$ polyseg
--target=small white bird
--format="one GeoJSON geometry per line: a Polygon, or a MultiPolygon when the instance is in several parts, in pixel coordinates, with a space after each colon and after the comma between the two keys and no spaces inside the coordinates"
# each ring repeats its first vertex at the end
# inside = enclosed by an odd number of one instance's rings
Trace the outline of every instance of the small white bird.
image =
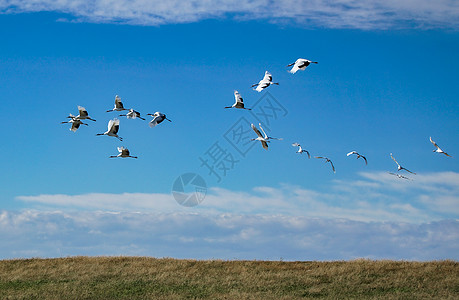
{"type": "Polygon", "coordinates": [[[278,85],[280,84],[272,82],[272,75],[267,71],[265,71],[265,74],[262,80],[259,81],[259,83],[255,84],[252,85],[252,88],[256,86],[256,91],[260,92],[264,89],[273,84],[278,85]]]}
{"type": "Polygon", "coordinates": [[[154,127],[159,124],[165,120],[169,120],[167,121],[172,122],[171,120],[167,118],[165,114],[158,112],[153,113],[155,114],[148,114],[150,113],[146,114],[153,117],[153,118],[149,123],[149,125],[150,127],[154,127]]]}
{"type": "Polygon", "coordinates": [[[348,156],[355,154],[357,156],[357,160],[359,158],[363,158],[365,162],[366,166],[367,165],[367,161],[366,157],[360,154],[355,151],[350,151],[352,152],[347,153],[347,157],[348,156]]]}
{"type": "Polygon", "coordinates": [[[86,119],[94,121],[96,121],[96,120],[89,117],[87,110],[83,107],[82,106],[78,106],[79,114],[80,115],[74,116],[71,114],[66,118],[72,118],[70,119],[76,118],[81,120],[86,119]]]}
{"type": "Polygon", "coordinates": [[[110,120],[108,123],[108,129],[106,132],[102,133],[96,134],[98,136],[103,135],[112,136],[117,138],[121,141],[123,140],[122,138],[117,135],[117,134],[119,130],[119,120],[115,118],[115,119],[110,120]]]}
{"type": "Polygon", "coordinates": [[[297,146],[299,147],[298,151],[295,152],[301,154],[305,152],[306,153],[307,153],[309,160],[310,158],[311,157],[309,152],[306,150],[302,149],[301,145],[298,143],[294,143],[291,145],[295,147],[297,146]]]}
{"type": "Polygon", "coordinates": [[[432,151],[434,152],[441,153],[449,157],[453,157],[452,156],[443,151],[432,139],[430,136],[430,141],[436,148],[436,149],[432,151]]]}
{"type": "Polygon", "coordinates": [[[415,175],[417,174],[401,166],[396,160],[393,156],[391,152],[390,155],[390,156],[398,166],[398,171],[403,170],[404,170],[415,175]]]}
{"type": "Polygon", "coordinates": [[[127,148],[121,147],[117,147],[119,154],[115,156],[111,156],[108,158],[118,158],[116,157],[126,158],[128,157],[137,159],[139,157],[133,156],[131,156],[129,150],[127,148]]]}
{"type": "Polygon", "coordinates": [[[269,142],[268,137],[264,131],[261,127],[260,125],[260,127],[263,132],[264,135],[262,135],[260,131],[252,124],[251,123],[251,128],[254,130],[258,137],[254,139],[251,139],[251,141],[252,141],[256,140],[261,142],[263,148],[267,150],[268,150],[268,145],[267,143],[269,142]]]}
{"type": "Polygon", "coordinates": [[[306,59],[300,58],[295,61],[295,62],[288,65],[286,66],[289,67],[293,65],[293,67],[289,72],[293,74],[294,74],[299,70],[305,70],[311,63],[318,64],[318,62],[308,60],[306,59]]]}
{"type": "Polygon", "coordinates": [[[249,108],[245,108],[244,106],[243,99],[237,90],[234,91],[235,102],[232,106],[224,107],[225,109],[228,108],[236,108],[241,109],[252,110],[249,108]]]}
{"type": "Polygon", "coordinates": [[[75,132],[76,132],[80,125],[84,125],[88,126],[88,124],[84,123],[79,119],[75,117],[74,116],[71,120],[63,122],[60,123],[62,124],[71,123],[72,125],[70,129],[68,130],[75,132]]]}
{"type": "Polygon", "coordinates": [[[115,97],[115,105],[113,109],[105,111],[107,112],[116,111],[120,111],[129,110],[125,108],[124,107],[122,101],[121,103],[121,99],[117,94],[115,97]]]}
{"type": "Polygon", "coordinates": [[[129,119],[134,119],[139,118],[143,120],[144,120],[146,119],[142,118],[139,112],[134,110],[135,109],[130,109],[128,113],[126,114],[121,114],[118,116],[125,116],[129,119]]]}
{"type": "Polygon", "coordinates": [[[412,180],[412,179],[399,174],[394,173],[390,172],[387,173],[395,176],[396,176],[401,179],[412,180]]]}
{"type": "Polygon", "coordinates": [[[325,159],[325,163],[329,162],[331,165],[333,172],[336,173],[335,168],[331,160],[328,158],[327,157],[315,156],[315,158],[320,159],[325,159]]]}

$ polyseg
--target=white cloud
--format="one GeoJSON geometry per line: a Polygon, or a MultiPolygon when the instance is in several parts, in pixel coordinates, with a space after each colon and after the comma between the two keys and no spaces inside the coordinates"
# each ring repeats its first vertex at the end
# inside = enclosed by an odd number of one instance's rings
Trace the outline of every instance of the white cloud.
{"type": "Polygon", "coordinates": [[[162,213],[181,212],[210,213],[259,214],[332,218],[343,218],[361,221],[392,221],[415,222],[419,223],[459,217],[459,173],[450,172],[434,173],[415,176],[413,181],[404,180],[383,172],[374,173],[361,173],[362,180],[333,181],[325,192],[310,190],[294,186],[285,185],[279,188],[265,187],[256,187],[249,192],[235,191],[219,188],[211,188],[203,202],[198,206],[190,208],[180,206],[174,199],[171,194],[143,194],[139,193],[109,194],[98,193],[77,195],[53,195],[19,196],[15,199],[27,202],[37,208],[93,210],[134,211],[162,213]]]}
{"type": "Polygon", "coordinates": [[[54,257],[80,255],[133,255],[166,257],[208,259],[212,258],[229,259],[270,259],[301,260],[331,260],[352,259],[362,257],[374,259],[401,259],[412,260],[459,259],[459,220],[447,220],[436,222],[417,224],[396,222],[363,222],[340,219],[331,219],[274,215],[197,214],[193,213],[172,213],[166,214],[150,213],[70,212],[51,211],[45,212],[27,210],[22,212],[0,211],[0,237],[2,244],[0,251],[0,258],[29,257],[54,257]]]}
{"type": "Polygon", "coordinates": [[[175,0],[166,1],[150,0],[96,0],[92,1],[80,0],[0,0],[0,11],[7,13],[14,13],[48,11],[66,13],[74,17],[77,22],[116,23],[143,25],[156,25],[194,22],[205,19],[228,18],[248,20],[257,19],[264,19],[274,22],[293,22],[300,25],[339,28],[381,29],[407,27],[430,28],[450,28],[457,29],[459,25],[459,3],[454,0],[407,0],[403,1],[387,0],[341,0],[337,1],[317,0],[289,0],[279,1],[259,0],[249,1],[231,0],[208,1],[202,0],[187,1],[175,0]]]}

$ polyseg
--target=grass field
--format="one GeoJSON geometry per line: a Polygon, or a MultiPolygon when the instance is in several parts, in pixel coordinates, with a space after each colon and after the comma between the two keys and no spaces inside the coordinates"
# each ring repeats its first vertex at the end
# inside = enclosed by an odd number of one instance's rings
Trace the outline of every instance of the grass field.
{"type": "Polygon", "coordinates": [[[459,299],[459,263],[454,261],[415,262],[358,260],[352,261],[318,262],[247,261],[193,260],[161,259],[142,257],[68,257],[70,258],[4,260],[0,261],[0,299],[290,299],[307,298],[350,299],[459,299]]]}

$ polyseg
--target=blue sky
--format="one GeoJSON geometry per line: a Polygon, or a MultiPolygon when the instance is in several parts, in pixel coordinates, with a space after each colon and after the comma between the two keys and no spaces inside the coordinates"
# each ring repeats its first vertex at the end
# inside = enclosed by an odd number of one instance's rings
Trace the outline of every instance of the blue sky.
{"type": "Polygon", "coordinates": [[[421,0],[407,3],[357,2],[333,6],[318,0],[310,10],[298,10],[288,1],[269,8],[264,1],[251,2],[252,7],[236,1],[223,1],[217,6],[202,1],[177,9],[173,1],[168,4],[140,1],[130,3],[98,1],[86,6],[83,1],[42,1],[0,1],[0,93],[3,105],[1,124],[2,152],[0,237],[11,242],[0,251],[1,258],[38,256],[49,257],[67,255],[144,255],[201,258],[310,259],[350,259],[358,257],[408,259],[458,259],[459,238],[458,89],[459,61],[458,6],[446,0],[435,4],[421,0]],[[225,140],[225,133],[242,118],[258,124],[256,116],[247,111],[222,109],[233,103],[236,88],[249,108],[266,95],[285,108],[285,114],[271,121],[268,134],[285,139],[272,142],[267,152],[258,143],[243,157],[225,140]],[[143,113],[164,112],[173,122],[149,128],[146,121],[120,119],[120,134],[125,141],[94,134],[106,131],[107,122],[118,113],[104,111],[112,108],[117,93],[126,105],[143,113]],[[178,205],[170,193],[174,179],[186,172],[200,173],[210,190],[201,205],[189,208],[178,205]],[[216,142],[238,161],[219,182],[199,161],[216,142]],[[77,114],[77,104],[85,107],[96,121],[72,133],[61,123],[69,113],[77,114]],[[258,94],[249,87],[261,79],[267,69],[280,84],[258,94]],[[325,162],[296,154],[292,142],[298,142],[313,155],[329,156],[336,166],[336,175],[325,162]],[[409,181],[386,174],[397,170],[391,152],[403,166],[418,173],[409,181]],[[300,57],[320,62],[291,75],[285,66],[300,57]],[[122,144],[140,159],[108,159],[122,144]],[[433,153],[429,135],[453,158],[433,153]],[[367,156],[368,165],[345,154],[353,149],[367,156]],[[339,236],[345,236],[349,244],[330,243],[339,236]],[[95,236],[93,245],[83,241],[85,235],[95,236]],[[191,252],[177,251],[177,245],[186,246],[191,252]],[[401,248],[396,241],[410,241],[401,248]],[[33,240],[27,238],[39,232],[40,236],[33,240]],[[156,226],[166,228],[160,234],[156,226]],[[151,228],[152,236],[145,235],[151,228]]]}

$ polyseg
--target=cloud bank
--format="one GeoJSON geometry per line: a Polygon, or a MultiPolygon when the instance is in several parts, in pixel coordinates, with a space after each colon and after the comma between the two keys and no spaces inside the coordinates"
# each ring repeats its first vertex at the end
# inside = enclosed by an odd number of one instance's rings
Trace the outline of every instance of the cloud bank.
{"type": "Polygon", "coordinates": [[[275,23],[291,23],[308,27],[375,29],[406,28],[440,28],[459,29],[459,3],[454,0],[407,0],[403,1],[387,0],[340,0],[336,1],[318,0],[287,0],[281,1],[259,0],[250,1],[230,0],[209,1],[201,0],[184,1],[178,0],[163,1],[153,0],[95,0],[91,1],[81,0],[0,0],[0,12],[7,13],[40,12],[54,12],[67,14],[70,21],[100,23],[117,23],[137,25],[158,25],[196,22],[207,19],[260,20],[265,20],[275,23]]]}
{"type": "Polygon", "coordinates": [[[247,215],[254,214],[334,218],[342,218],[359,221],[370,222],[390,221],[420,223],[445,219],[459,219],[459,173],[451,172],[443,172],[417,175],[413,181],[400,179],[385,172],[366,172],[360,174],[361,180],[336,180],[330,183],[326,191],[305,189],[297,186],[284,185],[278,188],[268,187],[256,187],[249,191],[236,191],[219,188],[210,189],[204,201],[198,206],[189,208],[178,205],[171,194],[143,194],[139,193],[113,194],[49,195],[17,196],[17,200],[26,202],[34,208],[56,209],[97,210],[163,213],[190,212],[212,214],[230,213],[247,215]]]}
{"type": "Polygon", "coordinates": [[[165,257],[208,259],[214,258],[227,259],[344,260],[357,258],[421,260],[448,259],[459,260],[459,173],[445,172],[416,175],[413,181],[404,180],[383,172],[362,172],[358,180],[333,180],[326,191],[310,190],[294,186],[284,185],[280,187],[257,187],[249,191],[235,191],[218,188],[212,188],[201,204],[192,208],[180,206],[170,194],[103,194],[18,196],[16,200],[26,202],[30,208],[20,212],[0,211],[0,258],[27,257],[55,257],[75,255],[139,255],[165,257]]]}
{"type": "Polygon", "coordinates": [[[224,214],[213,215],[190,213],[152,213],[74,212],[70,213],[58,211],[48,212],[27,210],[20,212],[0,211],[0,238],[2,242],[0,249],[0,258],[45,257],[61,257],[77,255],[122,255],[208,259],[330,260],[345,260],[357,258],[418,260],[459,259],[459,220],[448,220],[418,224],[398,222],[363,222],[340,219],[331,219],[274,215],[250,215],[224,214]]]}

